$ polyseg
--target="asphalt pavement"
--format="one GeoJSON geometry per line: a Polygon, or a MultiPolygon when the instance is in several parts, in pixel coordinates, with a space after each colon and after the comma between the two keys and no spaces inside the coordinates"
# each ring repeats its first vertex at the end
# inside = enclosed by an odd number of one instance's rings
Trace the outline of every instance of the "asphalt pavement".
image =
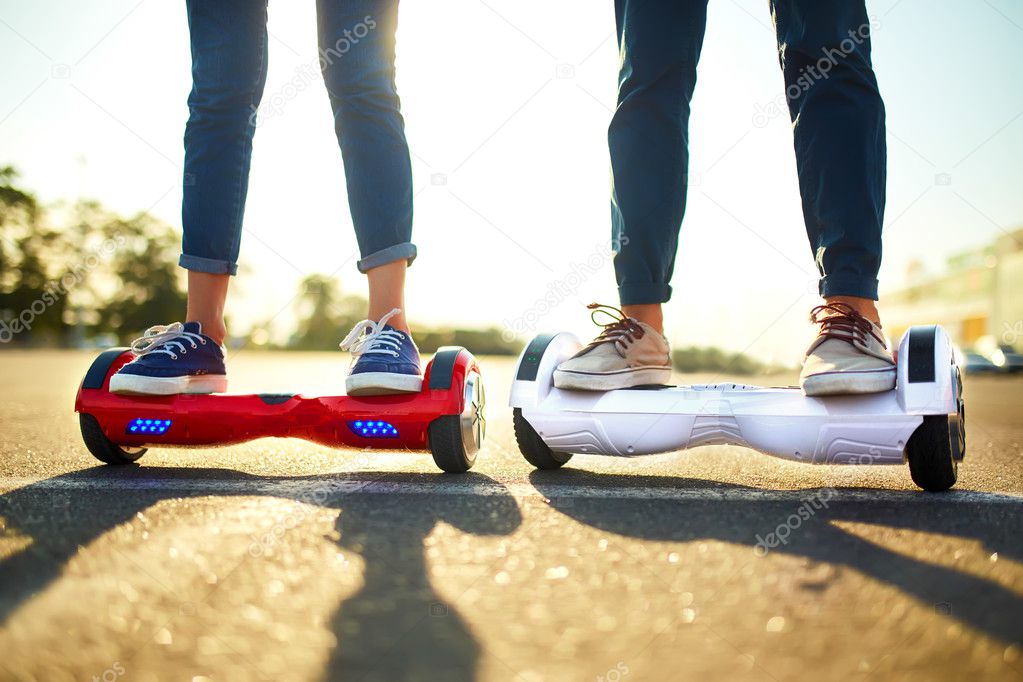
{"type": "MultiPolygon", "coordinates": [[[[463,476],[439,474],[428,454],[345,452],[293,440],[267,440],[221,449],[152,449],[132,467],[99,467],[81,444],[72,398],[93,355],[83,352],[3,351],[0,362],[0,680],[480,680],[637,682],[641,680],[911,680],[1023,678],[1023,377],[967,377],[968,452],[953,493],[918,492],[905,467],[811,466],[773,459],[742,448],[718,446],[627,460],[576,456],[562,471],[535,473],[516,451],[506,400],[513,362],[505,358],[483,360],[488,392],[488,440],[473,471],[463,476]]],[[[346,361],[341,354],[274,354],[248,351],[232,359],[232,390],[331,392],[342,382],[346,361]]]]}

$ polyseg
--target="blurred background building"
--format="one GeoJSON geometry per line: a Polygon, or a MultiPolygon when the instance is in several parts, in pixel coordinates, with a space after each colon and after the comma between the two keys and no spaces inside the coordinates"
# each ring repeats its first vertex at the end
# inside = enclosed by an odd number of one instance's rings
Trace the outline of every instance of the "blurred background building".
{"type": "Polygon", "coordinates": [[[948,330],[957,344],[964,348],[981,348],[994,345],[1012,346],[1018,351],[1023,347],[1023,227],[1006,233],[983,247],[958,253],[948,258],[943,273],[927,273],[919,263],[911,264],[908,280],[914,283],[901,290],[885,294],[883,298],[885,323],[891,338],[896,339],[911,325],[939,323],[948,330]]]}

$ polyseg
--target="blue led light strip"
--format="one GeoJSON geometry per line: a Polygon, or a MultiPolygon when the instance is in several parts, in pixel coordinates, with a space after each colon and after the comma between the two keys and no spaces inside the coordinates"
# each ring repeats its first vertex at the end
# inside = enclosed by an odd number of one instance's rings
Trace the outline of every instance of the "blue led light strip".
{"type": "Polygon", "coordinates": [[[168,419],[136,418],[128,423],[126,430],[126,434],[137,435],[163,435],[170,428],[172,421],[168,419]]]}
{"type": "Polygon", "coordinates": [[[391,438],[399,436],[398,431],[390,422],[372,420],[348,421],[349,428],[356,434],[368,438],[391,438]]]}

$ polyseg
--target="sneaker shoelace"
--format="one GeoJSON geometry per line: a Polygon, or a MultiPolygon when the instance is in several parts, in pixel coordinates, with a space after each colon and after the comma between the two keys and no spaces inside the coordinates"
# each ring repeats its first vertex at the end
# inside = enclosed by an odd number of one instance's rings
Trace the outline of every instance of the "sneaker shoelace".
{"type": "Polygon", "coordinates": [[[144,355],[159,353],[165,354],[176,360],[179,356],[187,353],[186,344],[195,350],[199,344],[206,345],[207,341],[199,334],[184,331],[184,325],[180,321],[167,325],[156,325],[147,329],[142,336],[132,341],[130,348],[136,358],[144,355]]]}
{"type": "Polygon", "coordinates": [[[841,302],[820,305],[812,309],[810,316],[810,322],[820,325],[820,337],[827,339],[834,338],[867,347],[867,336],[871,336],[887,351],[887,345],[884,339],[876,333],[874,324],[849,305],[841,302]]]}
{"type": "Polygon", "coordinates": [[[596,338],[588,344],[585,351],[603,344],[612,344],[618,354],[624,358],[629,345],[644,336],[646,332],[636,320],[625,315],[623,311],[618,308],[604,304],[592,303],[586,307],[591,310],[591,319],[593,323],[604,328],[596,338]]]}
{"type": "Polygon", "coordinates": [[[396,307],[377,321],[367,319],[357,323],[349,333],[339,345],[342,350],[349,351],[356,359],[360,356],[372,353],[385,354],[395,357],[399,357],[399,351],[404,340],[404,335],[395,329],[388,330],[384,328],[388,320],[400,313],[400,309],[396,307]]]}

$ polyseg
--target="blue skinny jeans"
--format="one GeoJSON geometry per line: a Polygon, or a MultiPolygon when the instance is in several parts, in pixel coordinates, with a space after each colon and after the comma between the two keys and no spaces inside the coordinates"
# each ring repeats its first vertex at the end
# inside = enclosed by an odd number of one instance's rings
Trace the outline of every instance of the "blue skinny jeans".
{"type": "MultiPolygon", "coordinates": [[[[188,270],[219,274],[236,274],[254,135],[259,117],[268,64],[267,0],[186,0],[191,46],[193,86],[188,99],[189,117],[184,137],[183,244],[179,264],[188,270]]],[[[412,181],[410,157],[395,82],[395,38],[399,0],[317,0],[319,64],[327,90],[345,169],[349,204],[361,256],[357,266],[361,272],[398,260],[414,261],[417,249],[411,242],[412,216],[412,181]]]]}

